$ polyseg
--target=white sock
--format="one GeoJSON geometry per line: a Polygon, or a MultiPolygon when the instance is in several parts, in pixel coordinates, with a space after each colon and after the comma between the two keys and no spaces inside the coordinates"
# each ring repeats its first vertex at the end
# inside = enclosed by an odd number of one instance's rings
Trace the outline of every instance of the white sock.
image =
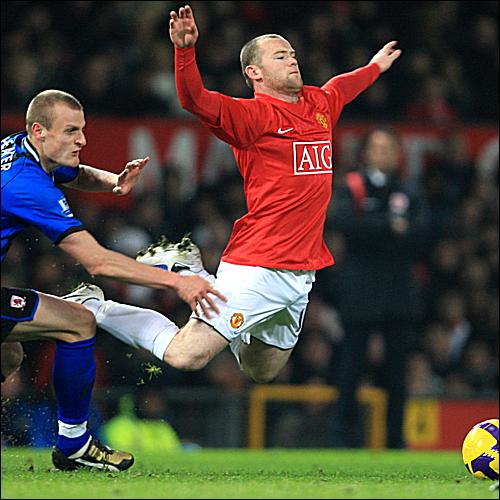
{"type": "Polygon", "coordinates": [[[176,324],[158,312],[153,310],[120,303],[109,300],[103,302],[96,315],[96,321],[98,326],[125,343],[136,348],[142,348],[150,352],[158,358],[163,361],[165,351],[172,340],[179,330],[176,324]]]}
{"type": "Polygon", "coordinates": [[[85,301],[82,305],[89,310],[96,316],[98,311],[100,307],[103,303],[103,301],[97,298],[90,298],[85,300],[85,301]]]}
{"type": "Polygon", "coordinates": [[[71,439],[79,437],[86,433],[87,429],[87,420],[79,424],[69,424],[62,421],[58,419],[58,434],[66,437],[71,439]]]}

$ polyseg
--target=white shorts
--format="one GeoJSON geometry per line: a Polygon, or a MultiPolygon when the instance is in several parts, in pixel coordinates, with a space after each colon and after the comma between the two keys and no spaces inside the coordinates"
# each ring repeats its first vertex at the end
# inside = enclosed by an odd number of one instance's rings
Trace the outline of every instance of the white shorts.
{"type": "Polygon", "coordinates": [[[308,302],[308,297],[315,279],[315,271],[288,270],[239,265],[221,262],[218,268],[214,287],[227,297],[227,302],[214,298],[221,314],[210,318],[192,312],[191,318],[196,318],[210,325],[234,345],[236,339],[248,344],[252,336],[267,344],[284,350],[293,348],[297,344],[308,302]]]}

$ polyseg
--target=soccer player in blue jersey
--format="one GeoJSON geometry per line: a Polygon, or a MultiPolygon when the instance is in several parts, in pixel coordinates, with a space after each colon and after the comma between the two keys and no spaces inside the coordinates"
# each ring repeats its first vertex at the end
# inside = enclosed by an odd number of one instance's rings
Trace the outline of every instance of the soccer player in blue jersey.
{"type": "MultiPolygon", "coordinates": [[[[82,105],[74,96],[58,90],[46,90],[34,97],[28,107],[26,117],[26,131],[9,136],[1,141],[1,257],[3,261],[13,238],[29,226],[37,227],[57,246],[80,262],[91,275],[108,277],[143,286],[172,289],[194,309],[219,312],[211,295],[225,298],[200,276],[184,276],[142,264],[124,255],[102,247],[73,214],[59,184],[86,191],[106,191],[125,196],[133,188],[149,158],[139,159],[129,162],[121,173],[117,174],[80,164],[80,152],[87,142],[84,133],[85,119],[82,105]]],[[[96,326],[94,314],[81,304],[30,289],[1,287],[2,381],[18,367],[22,359],[21,341],[53,339],[57,344],[53,368],[53,382],[58,408],[58,438],[52,456],[53,464],[62,471],[86,467],[116,471],[127,470],[135,460],[130,453],[113,450],[92,437],[87,427],[90,401],[95,377],[94,353],[96,326]]]]}

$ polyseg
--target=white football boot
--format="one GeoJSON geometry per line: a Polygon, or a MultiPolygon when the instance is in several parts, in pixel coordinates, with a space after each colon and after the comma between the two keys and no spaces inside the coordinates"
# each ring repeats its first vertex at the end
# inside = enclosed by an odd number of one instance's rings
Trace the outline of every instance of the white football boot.
{"type": "Polygon", "coordinates": [[[192,242],[188,235],[185,235],[179,243],[172,243],[163,235],[158,242],[152,244],[146,249],[139,252],[136,257],[137,261],[147,265],[157,267],[186,276],[193,275],[198,275],[209,280],[209,274],[204,268],[200,250],[197,245],[192,242]]]}
{"type": "Polygon", "coordinates": [[[91,300],[96,300],[100,302],[104,302],[105,300],[104,293],[102,289],[96,285],[90,283],[82,282],[74,289],[69,293],[63,296],[62,299],[68,300],[82,304],[82,305],[91,300]]]}

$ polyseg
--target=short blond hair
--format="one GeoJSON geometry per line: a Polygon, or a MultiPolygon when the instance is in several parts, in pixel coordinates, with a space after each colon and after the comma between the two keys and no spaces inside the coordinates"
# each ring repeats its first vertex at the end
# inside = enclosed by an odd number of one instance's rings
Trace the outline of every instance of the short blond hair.
{"type": "Polygon", "coordinates": [[[247,76],[245,72],[245,68],[249,65],[260,64],[261,56],[259,48],[259,42],[264,39],[269,38],[276,38],[285,40],[283,36],[276,34],[266,34],[255,37],[251,40],[245,44],[241,50],[240,55],[240,61],[242,73],[246,83],[249,88],[253,90],[253,83],[251,79],[247,76]]]}
{"type": "Polygon", "coordinates": [[[39,123],[48,129],[50,129],[54,120],[54,107],[56,103],[62,103],[73,109],[83,111],[83,107],[79,100],[67,92],[52,89],[43,91],[38,94],[33,98],[28,106],[26,114],[26,129],[29,135],[32,126],[35,122],[39,123]]]}

